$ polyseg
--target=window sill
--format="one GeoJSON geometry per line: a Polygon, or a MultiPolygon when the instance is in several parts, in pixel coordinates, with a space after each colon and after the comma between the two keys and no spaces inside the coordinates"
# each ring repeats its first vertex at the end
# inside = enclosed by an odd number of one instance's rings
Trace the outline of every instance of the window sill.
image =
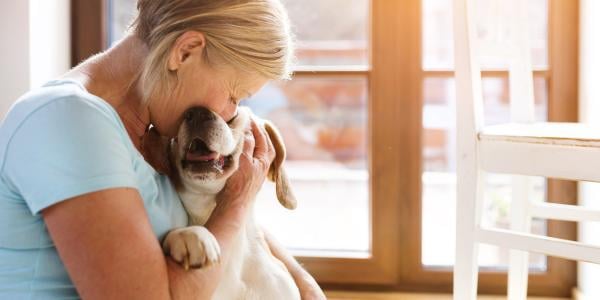
{"type": "MultiPolygon", "coordinates": [[[[355,292],[333,291],[326,291],[327,298],[330,300],[359,300],[357,299],[366,300],[452,300],[452,294],[431,294],[409,293],[394,293],[372,292],[355,292]]],[[[505,300],[506,296],[482,296],[477,299],[486,300],[505,300]]],[[[538,300],[566,300],[570,298],[553,298],[531,297],[527,299],[538,300]]]]}

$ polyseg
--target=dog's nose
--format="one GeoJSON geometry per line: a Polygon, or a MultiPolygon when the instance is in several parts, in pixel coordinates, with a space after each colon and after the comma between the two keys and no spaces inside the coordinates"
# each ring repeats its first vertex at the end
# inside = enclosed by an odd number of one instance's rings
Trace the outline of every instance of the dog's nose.
{"type": "Polygon", "coordinates": [[[184,115],[185,121],[190,123],[195,122],[201,123],[207,121],[212,121],[216,120],[216,117],[214,113],[213,113],[209,110],[203,107],[193,107],[189,109],[184,113],[184,115]]]}

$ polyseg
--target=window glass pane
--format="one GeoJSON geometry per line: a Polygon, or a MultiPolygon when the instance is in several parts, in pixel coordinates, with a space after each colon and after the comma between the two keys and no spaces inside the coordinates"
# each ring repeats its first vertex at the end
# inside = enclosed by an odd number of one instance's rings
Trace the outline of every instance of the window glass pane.
{"type": "Polygon", "coordinates": [[[137,0],[108,0],[108,23],[108,44],[111,45],[123,37],[125,32],[135,16],[136,10],[136,6],[137,0]]]}
{"type": "MultiPolygon", "coordinates": [[[[422,224],[423,228],[422,241],[422,263],[427,266],[451,266],[454,262],[456,183],[456,156],[455,95],[454,78],[427,78],[424,82],[423,141],[422,208],[422,224]]],[[[511,176],[496,174],[486,174],[484,190],[484,209],[482,225],[487,227],[508,228],[508,217],[511,195],[511,176]]],[[[485,123],[489,125],[508,121],[509,117],[507,80],[503,78],[483,78],[483,85],[485,123]]],[[[508,251],[497,247],[482,245],[480,249],[480,266],[504,269],[507,265],[508,251]]],[[[536,120],[545,122],[547,113],[547,84],[545,78],[534,78],[536,120]]],[[[545,201],[545,179],[533,178],[534,186],[531,192],[533,201],[545,201]]],[[[545,257],[538,254],[530,254],[530,266],[537,270],[545,270],[545,257]]],[[[532,223],[532,233],[545,234],[545,221],[535,220],[532,223]]]]}
{"type": "MultiPolygon", "coordinates": [[[[346,0],[281,0],[287,9],[292,25],[292,30],[297,38],[296,47],[297,64],[301,66],[368,66],[368,27],[369,0],[352,0],[352,5],[348,5],[346,0]]],[[[135,4],[137,0],[109,0],[109,45],[121,38],[135,14],[135,4]]]]}
{"type": "MultiPolygon", "coordinates": [[[[423,0],[423,69],[452,69],[454,66],[452,6],[452,0],[423,0]]],[[[481,63],[483,69],[490,69],[507,68],[507,60],[494,56],[485,49],[493,49],[506,40],[506,35],[508,14],[512,12],[504,0],[479,0],[477,8],[478,27],[477,34],[480,43],[478,49],[482,52],[481,63]]],[[[548,51],[547,47],[548,41],[548,0],[528,0],[530,46],[531,46],[532,61],[534,68],[548,68],[548,51]]]]}
{"type": "Polygon", "coordinates": [[[367,155],[367,82],[365,77],[323,78],[298,77],[290,82],[269,84],[250,99],[243,101],[242,105],[249,106],[258,116],[271,120],[280,130],[286,145],[288,158],[285,165],[298,201],[298,209],[288,212],[277,203],[273,184],[265,184],[258,196],[256,207],[257,218],[287,246],[297,250],[323,250],[354,253],[368,252],[370,236],[367,155]]]}
{"type": "Polygon", "coordinates": [[[298,41],[297,50],[298,64],[303,65],[360,65],[364,66],[368,65],[368,57],[367,53],[368,41],[367,31],[368,27],[369,0],[352,0],[350,6],[347,0],[282,0],[288,11],[298,41]]]}
{"type": "MultiPolygon", "coordinates": [[[[485,125],[492,125],[510,122],[509,91],[508,81],[506,78],[492,77],[487,77],[482,81],[484,97],[484,103],[485,125]]],[[[547,121],[547,81],[539,76],[534,79],[534,106],[535,120],[541,122],[547,121]]]]}

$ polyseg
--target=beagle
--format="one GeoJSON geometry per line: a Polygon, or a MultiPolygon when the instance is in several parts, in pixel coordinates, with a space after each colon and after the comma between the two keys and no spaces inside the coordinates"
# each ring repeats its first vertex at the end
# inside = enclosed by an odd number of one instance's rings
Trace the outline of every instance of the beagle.
{"type": "MultiPolygon", "coordinates": [[[[215,113],[203,107],[195,107],[186,111],[176,138],[172,139],[169,145],[169,158],[173,172],[171,177],[189,216],[189,227],[175,229],[169,232],[162,243],[164,251],[185,267],[200,268],[208,267],[219,262],[220,250],[217,240],[204,226],[216,205],[216,196],[224,187],[228,178],[237,170],[244,143],[244,131],[249,124],[252,113],[248,108],[239,107],[237,116],[228,123],[215,113]]],[[[227,262],[224,275],[214,294],[212,299],[300,299],[299,291],[292,277],[283,264],[274,258],[262,238],[252,212],[232,247],[231,259],[227,262]]],[[[296,200],[290,188],[290,183],[282,165],[285,158],[285,148],[280,135],[274,126],[268,121],[262,121],[267,132],[275,148],[276,156],[268,171],[267,178],[275,182],[277,198],[284,207],[293,210],[296,206],[296,200]]]]}

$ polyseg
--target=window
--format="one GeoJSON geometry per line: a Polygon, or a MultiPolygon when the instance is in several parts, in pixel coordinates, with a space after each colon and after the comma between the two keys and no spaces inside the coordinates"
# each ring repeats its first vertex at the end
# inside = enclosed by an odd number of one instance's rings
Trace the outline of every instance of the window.
{"type": "Polygon", "coordinates": [[[273,186],[268,184],[259,195],[256,212],[260,221],[298,255],[316,256],[367,257],[370,251],[367,140],[368,81],[365,72],[343,73],[349,69],[368,70],[368,0],[356,0],[350,5],[342,5],[342,1],[308,0],[304,1],[284,0],[297,38],[297,70],[292,81],[284,83],[272,83],[242,105],[250,106],[259,116],[272,120],[282,132],[288,151],[287,169],[299,202],[298,208],[292,212],[279,208],[273,198],[273,186]],[[319,71],[325,68],[342,73],[326,75],[319,71]],[[278,108],[263,109],[268,103],[280,103],[278,108]],[[335,18],[342,14],[345,18],[335,18]]]}
{"type": "MultiPolygon", "coordinates": [[[[291,249],[324,287],[379,286],[410,291],[451,292],[451,276],[454,218],[454,103],[451,0],[353,0],[281,0],[288,9],[298,40],[298,66],[292,81],[268,85],[251,99],[244,101],[258,114],[273,120],[283,132],[290,151],[287,166],[300,207],[291,213],[277,206],[272,186],[266,185],[257,199],[258,218],[291,249]]],[[[530,0],[537,119],[559,121],[576,121],[577,1],[530,0]]],[[[73,61],[77,62],[109,45],[120,36],[134,14],[135,0],[73,1],[73,61]]],[[[566,296],[575,283],[574,264],[555,258],[531,255],[530,294],[566,296]]],[[[485,112],[488,122],[506,121],[507,116],[507,71],[502,61],[483,56],[485,112]]],[[[505,252],[490,247],[482,249],[480,291],[484,293],[505,293],[505,252]]],[[[506,227],[507,199],[510,195],[505,176],[488,174],[486,223],[506,227]]],[[[501,37],[501,0],[480,0],[482,20],[480,36],[484,42],[501,37]]],[[[536,199],[571,203],[575,201],[575,184],[537,178],[536,199]]],[[[575,238],[574,224],[536,221],[533,231],[564,238],[575,238]]]]}

